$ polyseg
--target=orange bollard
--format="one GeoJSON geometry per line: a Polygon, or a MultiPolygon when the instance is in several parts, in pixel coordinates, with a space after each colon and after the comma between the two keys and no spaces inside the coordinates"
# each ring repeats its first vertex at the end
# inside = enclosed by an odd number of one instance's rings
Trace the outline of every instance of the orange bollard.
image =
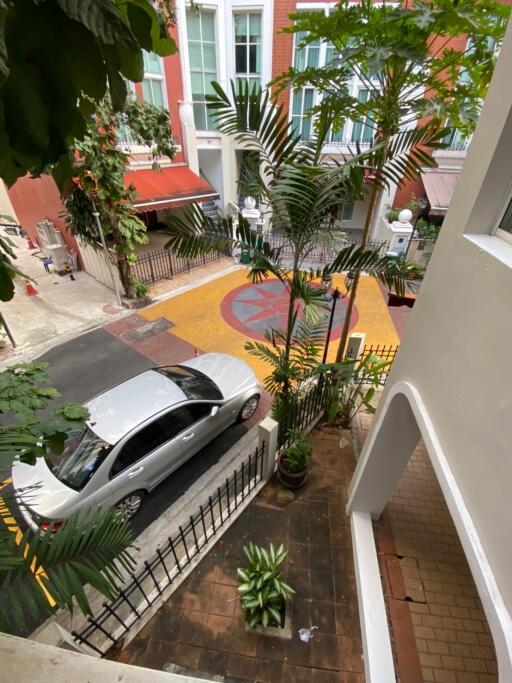
{"type": "Polygon", "coordinates": [[[39,294],[39,293],[35,288],[29,281],[25,285],[25,292],[27,296],[35,296],[39,294]]]}
{"type": "Polygon", "coordinates": [[[194,351],[194,357],[200,356],[199,355],[199,353],[197,348],[195,348],[194,351]]]}

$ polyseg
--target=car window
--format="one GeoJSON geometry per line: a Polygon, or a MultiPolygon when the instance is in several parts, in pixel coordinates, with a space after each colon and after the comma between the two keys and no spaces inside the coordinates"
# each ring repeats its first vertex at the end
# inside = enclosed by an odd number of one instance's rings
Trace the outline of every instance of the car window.
{"type": "Polygon", "coordinates": [[[65,442],[63,452],[59,455],[50,453],[45,456],[46,461],[53,475],[66,485],[78,491],[82,490],[104,460],[113,446],[100,439],[91,429],[87,428],[81,431],[76,431],[69,434],[65,442]]]}
{"type": "Polygon", "coordinates": [[[211,403],[195,403],[188,406],[191,416],[193,424],[194,423],[208,416],[211,412],[212,408],[215,404],[211,403]]]}
{"type": "Polygon", "coordinates": [[[179,366],[168,366],[164,367],[156,368],[156,371],[164,375],[174,382],[185,394],[189,400],[222,400],[223,396],[216,384],[208,377],[197,370],[179,366]]]}
{"type": "Polygon", "coordinates": [[[111,475],[115,476],[170,440],[174,438],[181,432],[186,429],[197,419],[193,415],[199,411],[192,412],[189,406],[181,406],[157,418],[147,425],[143,427],[127,441],[116,459],[111,471],[111,475]]]}

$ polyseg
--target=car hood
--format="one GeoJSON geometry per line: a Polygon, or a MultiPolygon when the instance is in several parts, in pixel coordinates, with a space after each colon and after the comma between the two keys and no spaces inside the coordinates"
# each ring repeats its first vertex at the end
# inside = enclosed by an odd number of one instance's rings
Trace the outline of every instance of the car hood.
{"type": "Polygon", "coordinates": [[[197,370],[210,378],[217,386],[220,390],[224,398],[228,399],[248,389],[253,386],[258,386],[259,384],[256,376],[252,369],[242,360],[226,354],[216,353],[207,353],[181,363],[179,365],[197,370]]]}
{"type": "Polygon", "coordinates": [[[52,474],[43,457],[37,457],[35,465],[29,465],[19,462],[15,462],[12,469],[13,486],[21,503],[35,514],[51,518],[58,515],[58,510],[79,493],[61,482],[52,474]]]}

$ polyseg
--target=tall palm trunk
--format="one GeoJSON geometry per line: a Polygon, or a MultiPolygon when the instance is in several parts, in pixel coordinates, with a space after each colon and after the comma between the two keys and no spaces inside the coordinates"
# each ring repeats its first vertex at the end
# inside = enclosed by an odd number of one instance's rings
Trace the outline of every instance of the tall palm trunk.
{"type": "MultiPolygon", "coordinates": [[[[343,358],[348,338],[350,327],[350,323],[357,293],[360,276],[360,271],[357,270],[351,286],[347,308],[340,340],[338,347],[336,358],[336,363],[340,363],[343,358]]],[[[361,246],[367,246],[370,230],[374,221],[375,212],[382,196],[382,191],[377,185],[373,185],[367,214],[361,242],[361,246]]]]}

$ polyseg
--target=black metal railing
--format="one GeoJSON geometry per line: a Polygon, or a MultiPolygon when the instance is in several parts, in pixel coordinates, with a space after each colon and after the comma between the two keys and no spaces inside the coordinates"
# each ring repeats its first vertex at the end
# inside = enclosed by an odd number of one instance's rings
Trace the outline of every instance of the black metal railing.
{"type": "Polygon", "coordinates": [[[133,273],[136,278],[147,284],[151,284],[166,278],[171,278],[176,275],[186,272],[190,272],[194,268],[214,262],[226,256],[227,255],[216,251],[198,256],[193,259],[178,256],[169,250],[163,248],[139,254],[136,262],[133,267],[133,273]]]}
{"type": "Polygon", "coordinates": [[[279,421],[278,444],[278,448],[285,448],[289,446],[293,440],[289,433],[289,429],[303,430],[325,410],[330,390],[330,385],[326,378],[321,378],[316,382],[311,384],[309,388],[305,390],[302,396],[293,404],[286,417],[279,421]]]}
{"type": "Polygon", "coordinates": [[[79,644],[84,644],[101,656],[105,655],[155,603],[167,588],[173,584],[196,557],[200,555],[208,543],[220,530],[263,478],[264,472],[265,446],[264,441],[241,465],[201,504],[185,525],[181,525],[173,536],[169,536],[163,545],[157,548],[152,559],[144,562],[144,567],[137,573],[131,575],[129,581],[121,586],[118,597],[112,602],[104,602],[100,612],[87,618],[88,624],[79,632],[73,630],[72,635],[79,644]]]}
{"type": "MultiPolygon", "coordinates": [[[[347,236],[346,238],[330,240],[326,234],[325,239],[321,238],[308,250],[303,259],[304,264],[323,266],[334,260],[341,249],[354,245],[361,246],[361,239],[353,236],[347,236]]],[[[294,248],[285,235],[274,233],[266,234],[264,238],[269,243],[272,248],[280,249],[281,257],[285,259],[294,257],[294,248]]],[[[374,249],[378,250],[380,255],[384,256],[389,249],[389,242],[383,242],[371,241],[365,246],[369,249],[374,249]]]]}
{"type": "MultiPolygon", "coordinates": [[[[391,364],[385,367],[380,374],[379,379],[379,385],[384,386],[387,380],[393,362],[399,349],[399,345],[365,345],[363,351],[362,358],[372,354],[382,360],[389,361],[391,364]]],[[[358,378],[358,382],[362,384],[370,380],[370,374],[365,376],[362,372],[358,378]]]]}

